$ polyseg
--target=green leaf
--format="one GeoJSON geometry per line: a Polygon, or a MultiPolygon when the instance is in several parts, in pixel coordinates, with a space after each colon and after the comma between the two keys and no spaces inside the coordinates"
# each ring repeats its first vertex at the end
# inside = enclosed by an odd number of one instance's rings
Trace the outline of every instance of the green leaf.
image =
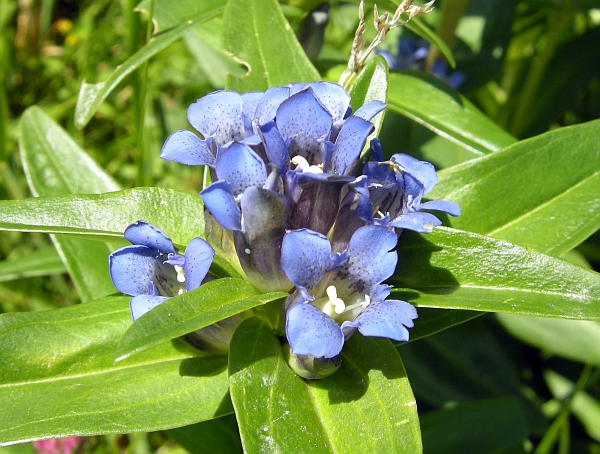
{"type": "Polygon", "coordinates": [[[77,195],[44,197],[14,201],[0,201],[0,211],[4,214],[0,220],[0,230],[7,230],[81,235],[98,240],[112,240],[123,237],[123,232],[127,226],[139,220],[144,220],[162,229],[176,244],[185,245],[193,238],[204,235],[204,225],[203,206],[200,198],[194,195],[168,189],[154,188],[135,188],[105,194],[77,195]]]}
{"type": "Polygon", "coordinates": [[[207,283],[196,289],[171,298],[139,318],[127,331],[121,340],[117,351],[118,361],[158,344],[192,332],[226,318],[240,313],[259,305],[287,296],[285,292],[276,292],[258,295],[255,289],[243,279],[221,278],[207,283]]]}
{"type": "Polygon", "coordinates": [[[0,262],[0,282],[9,281],[22,278],[41,276],[46,276],[56,274],[66,273],[66,269],[54,247],[50,246],[46,246],[34,251],[18,255],[17,257],[0,262]]]}
{"type": "Polygon", "coordinates": [[[469,452],[478,453],[489,453],[498,452],[506,448],[514,448],[510,452],[523,452],[523,442],[528,439],[527,424],[518,401],[512,397],[479,401],[448,409],[444,409],[425,414],[421,418],[424,452],[434,454],[469,452]]]}
{"type": "Polygon", "coordinates": [[[393,292],[396,297],[412,302],[418,306],[483,311],[538,316],[593,320],[600,318],[600,275],[583,269],[564,261],[529,250],[517,245],[468,232],[439,227],[427,236],[404,231],[398,247],[399,263],[391,283],[397,287],[393,292]]]}
{"type": "Polygon", "coordinates": [[[0,349],[2,353],[2,366],[0,370],[0,400],[4,403],[0,417],[0,445],[36,439],[83,435],[161,430],[195,423],[232,412],[227,390],[226,360],[221,358],[207,359],[197,357],[198,353],[179,341],[164,343],[131,359],[115,364],[114,353],[118,340],[131,324],[127,297],[108,297],[91,303],[55,310],[25,313],[0,314],[0,349]]]}
{"type": "MultiPolygon", "coordinates": [[[[21,158],[29,186],[34,196],[48,196],[62,194],[95,193],[119,190],[118,185],[68,136],[64,130],[51,119],[40,109],[34,106],[26,110],[20,120],[20,144],[21,158]]],[[[51,237],[70,275],[82,301],[89,301],[114,292],[106,264],[106,258],[111,249],[105,244],[78,239],[51,237]]]]}
{"type": "MultiPolygon", "coordinates": [[[[222,9],[223,3],[221,0],[204,0],[200,1],[194,0],[178,0],[176,3],[169,0],[153,0],[153,22],[155,26],[154,31],[155,34],[171,29],[197,17],[203,15],[212,10],[222,9]]],[[[144,0],[136,6],[135,11],[140,11],[148,14],[150,7],[150,0],[144,0]]]]}
{"type": "Polygon", "coordinates": [[[191,454],[242,454],[243,451],[235,417],[233,413],[219,418],[213,419],[196,424],[166,431],[167,435],[184,448],[191,454]]]}
{"type": "Polygon", "coordinates": [[[277,0],[229,0],[225,9],[223,20],[223,48],[248,68],[248,73],[242,77],[229,75],[226,80],[226,87],[240,92],[253,91],[263,91],[272,86],[279,86],[294,82],[307,82],[320,80],[320,76],[305,54],[294,33],[284,16],[277,0]]]}
{"type": "Polygon", "coordinates": [[[414,18],[403,26],[415,33],[437,47],[447,60],[452,68],[456,68],[456,62],[451,50],[441,38],[441,37],[432,30],[419,18],[414,18]]]}
{"type": "Polygon", "coordinates": [[[427,337],[451,327],[465,322],[471,320],[484,314],[484,312],[469,311],[461,310],[453,310],[437,309],[424,307],[420,307],[418,311],[418,317],[414,322],[414,327],[410,329],[410,341],[414,341],[421,338],[427,337]]]}
{"type": "MultiPolygon", "coordinates": [[[[137,52],[116,68],[114,72],[104,82],[89,84],[84,81],[81,86],[75,110],[75,116],[74,120],[76,128],[83,128],[90,120],[101,104],[125,77],[140,67],[143,63],[181,37],[191,27],[209,20],[221,14],[223,10],[223,2],[219,0],[209,0],[196,3],[197,7],[193,9],[197,15],[178,26],[153,37],[137,52]]],[[[181,6],[186,7],[182,2],[181,6]]]]}
{"type": "MultiPolygon", "coordinates": [[[[387,98],[388,84],[388,67],[383,57],[377,55],[370,59],[358,75],[348,91],[351,96],[351,105],[354,112],[363,105],[371,101],[378,100],[385,103],[387,98]]],[[[376,116],[372,121],[376,129],[366,142],[365,149],[369,149],[369,144],[371,139],[378,136],[383,122],[385,110],[376,116]]]]}
{"type": "Polygon", "coordinates": [[[600,120],[580,125],[562,128],[518,143],[494,154],[441,171],[439,183],[428,197],[452,200],[461,206],[461,216],[451,220],[451,226],[507,240],[558,257],[580,243],[600,227],[600,206],[597,202],[597,196],[600,190],[600,149],[597,145],[600,141],[600,120]]]}
{"type": "Polygon", "coordinates": [[[566,320],[516,316],[505,314],[497,314],[498,320],[508,332],[518,339],[541,350],[546,354],[559,356],[575,361],[600,367],[600,352],[597,347],[600,343],[600,323],[596,321],[566,320]]]}
{"type": "Polygon", "coordinates": [[[304,452],[308,453],[353,452],[373,452],[416,453],[421,452],[420,434],[415,402],[401,361],[389,341],[355,335],[346,344],[342,353],[342,366],[335,374],[322,380],[306,381],[297,376],[288,366],[283,357],[279,340],[264,322],[256,317],[243,322],[235,333],[231,343],[229,365],[230,389],[245,452],[304,452]]]}
{"type": "Polygon", "coordinates": [[[477,157],[498,150],[515,143],[516,139],[502,129],[480,111],[462,95],[454,91],[441,81],[430,75],[415,71],[390,72],[389,79],[388,104],[389,108],[421,124],[442,136],[460,145],[477,157]]]}

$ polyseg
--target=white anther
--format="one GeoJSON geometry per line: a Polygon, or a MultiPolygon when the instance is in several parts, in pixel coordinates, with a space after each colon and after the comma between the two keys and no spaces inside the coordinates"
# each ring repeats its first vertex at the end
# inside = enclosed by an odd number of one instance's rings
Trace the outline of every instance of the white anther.
{"type": "Polygon", "coordinates": [[[177,273],[177,281],[181,283],[185,282],[185,274],[183,268],[177,265],[174,265],[174,267],[177,273]]]}
{"type": "Polygon", "coordinates": [[[184,292],[184,290],[183,289],[179,289],[178,294],[179,295],[183,294],[184,292]]]}
{"type": "Polygon", "coordinates": [[[368,294],[365,294],[365,301],[361,303],[361,305],[363,308],[363,309],[367,307],[371,303],[370,298],[368,294]]]}
{"type": "Polygon", "coordinates": [[[340,298],[337,297],[337,292],[336,287],[332,285],[326,288],[326,293],[330,303],[334,306],[335,314],[342,314],[345,310],[346,307],[344,301],[340,298]]]}
{"type": "Polygon", "coordinates": [[[308,161],[304,157],[300,156],[296,156],[292,158],[291,162],[301,169],[304,174],[304,172],[313,173],[323,173],[322,167],[317,165],[309,165],[308,161]]]}

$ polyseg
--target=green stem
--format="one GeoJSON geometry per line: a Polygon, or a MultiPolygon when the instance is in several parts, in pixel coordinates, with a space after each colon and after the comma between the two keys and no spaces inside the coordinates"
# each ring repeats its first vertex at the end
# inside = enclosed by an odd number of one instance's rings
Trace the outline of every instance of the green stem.
{"type": "MultiPolygon", "coordinates": [[[[436,29],[436,33],[445,43],[451,49],[454,43],[456,29],[460,20],[463,16],[466,10],[470,0],[454,0],[450,1],[446,1],[441,4],[441,19],[436,29]]],[[[433,63],[439,56],[439,51],[436,46],[432,46],[426,61],[426,67],[429,69],[433,63]]]]}

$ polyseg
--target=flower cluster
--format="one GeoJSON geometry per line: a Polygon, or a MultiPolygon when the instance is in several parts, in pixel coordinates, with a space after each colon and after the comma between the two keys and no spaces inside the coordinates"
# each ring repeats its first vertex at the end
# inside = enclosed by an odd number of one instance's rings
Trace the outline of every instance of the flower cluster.
{"type": "MultiPolygon", "coordinates": [[[[408,331],[417,315],[415,308],[406,302],[388,299],[391,287],[382,283],[394,273],[398,254],[393,250],[403,229],[427,233],[441,222],[426,210],[439,210],[454,216],[460,214],[457,204],[444,201],[422,202],[422,198],[438,181],[432,165],[403,154],[396,154],[385,161],[378,140],[371,141],[371,160],[361,167],[360,157],[368,138],[375,131],[371,120],[385,108],[384,102],[371,101],[352,113],[349,94],[338,83],[316,82],[269,88],[266,92],[239,93],[227,90],[213,92],[190,105],[187,119],[203,138],[189,131],[176,131],[166,141],[161,152],[161,158],[185,164],[209,166],[213,182],[201,192],[211,232],[218,228],[219,246],[229,241],[235,254],[230,260],[235,262],[254,286],[261,291],[290,291],[282,311],[282,327],[293,356],[327,360],[338,356],[345,340],[357,330],[365,336],[387,337],[399,341],[408,341],[408,331]]],[[[111,267],[116,267],[120,256],[141,255],[136,260],[153,263],[143,272],[147,287],[114,281],[121,291],[133,295],[132,309],[141,298],[144,311],[160,298],[172,296],[179,288],[173,279],[165,277],[166,267],[173,276],[183,270],[187,283],[199,284],[207,270],[195,256],[200,249],[206,258],[209,246],[198,239],[186,249],[184,256],[175,256],[168,244],[149,243],[138,236],[131,242],[152,250],[141,252],[140,246],[132,246],[115,255],[111,267]],[[196,271],[189,276],[191,265],[196,271]]],[[[303,376],[316,377],[311,371],[298,371],[303,376]]]]}

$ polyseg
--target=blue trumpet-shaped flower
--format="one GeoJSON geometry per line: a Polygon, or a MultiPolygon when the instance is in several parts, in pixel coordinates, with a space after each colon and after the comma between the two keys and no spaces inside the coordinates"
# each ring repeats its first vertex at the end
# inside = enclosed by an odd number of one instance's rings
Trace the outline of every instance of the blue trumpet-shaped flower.
{"type": "Polygon", "coordinates": [[[390,287],[381,283],[393,274],[397,261],[397,253],[393,251],[397,241],[397,235],[387,227],[370,225],[359,228],[353,235],[345,251],[333,254],[329,239],[323,235],[307,229],[286,232],[282,246],[282,267],[297,290],[285,302],[285,334],[294,355],[309,355],[316,358],[333,358],[340,353],[345,339],[351,336],[355,330],[366,336],[385,337],[399,341],[408,341],[407,327],[412,327],[417,314],[413,306],[403,301],[386,299],[390,292],[390,287]]]}
{"type": "Polygon", "coordinates": [[[213,259],[214,249],[199,237],[190,241],[183,255],[177,253],[170,238],[155,226],[139,220],[125,230],[124,237],[133,244],[120,248],[109,255],[109,272],[114,285],[120,292],[132,296],[129,304],[133,321],[169,298],[199,287],[205,278],[213,259]]]}

